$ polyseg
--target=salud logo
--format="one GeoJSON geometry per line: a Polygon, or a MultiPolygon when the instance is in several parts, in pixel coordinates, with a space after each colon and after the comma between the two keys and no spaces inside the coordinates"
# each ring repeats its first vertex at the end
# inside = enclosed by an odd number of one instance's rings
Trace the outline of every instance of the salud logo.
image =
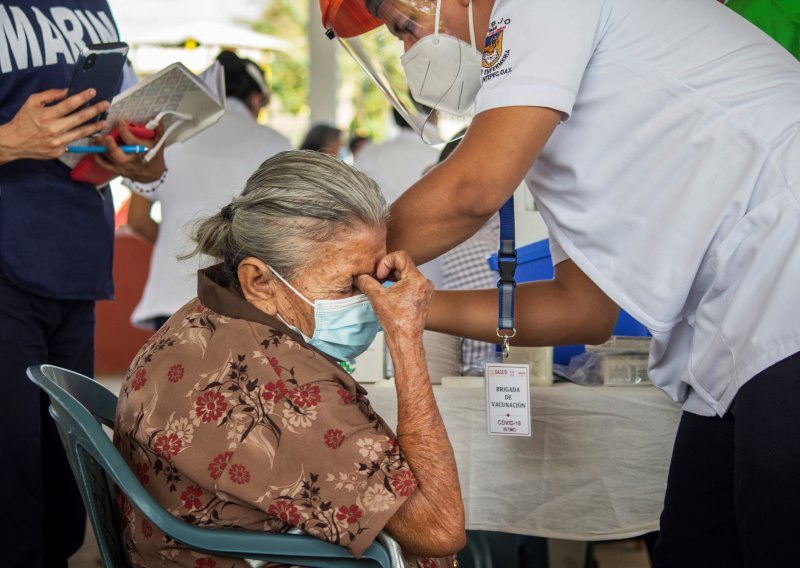
{"type": "Polygon", "coordinates": [[[482,57],[482,65],[484,69],[490,69],[499,64],[503,58],[503,34],[506,27],[502,27],[495,30],[490,30],[489,35],[487,35],[485,46],[482,57]]]}

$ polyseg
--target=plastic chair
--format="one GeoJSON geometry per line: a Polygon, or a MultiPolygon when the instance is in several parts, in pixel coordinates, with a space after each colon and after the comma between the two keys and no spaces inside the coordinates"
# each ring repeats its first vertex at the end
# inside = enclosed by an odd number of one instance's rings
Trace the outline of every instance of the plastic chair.
{"type": "Polygon", "coordinates": [[[47,393],[51,401],[50,412],[55,421],[88,512],[101,555],[105,567],[119,568],[131,565],[122,538],[121,521],[116,501],[115,485],[155,525],[166,534],[190,548],[208,553],[245,559],[255,567],[271,562],[320,568],[402,568],[403,564],[398,545],[382,532],[379,538],[384,545],[374,542],[358,561],[342,547],[302,534],[285,534],[227,529],[215,529],[193,526],[170,514],[150,496],[127,465],[101,425],[113,428],[118,396],[94,380],[69,370],[49,365],[30,366],[27,371],[29,379],[47,393]]]}

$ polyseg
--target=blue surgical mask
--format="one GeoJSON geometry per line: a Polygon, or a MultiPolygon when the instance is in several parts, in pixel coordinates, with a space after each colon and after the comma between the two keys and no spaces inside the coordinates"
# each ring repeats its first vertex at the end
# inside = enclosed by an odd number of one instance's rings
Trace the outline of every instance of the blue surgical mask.
{"type": "Polygon", "coordinates": [[[369,299],[363,294],[341,299],[310,301],[270,266],[271,271],[290,289],[303,300],[314,308],[315,327],[313,335],[310,339],[294,326],[288,325],[303,336],[309,344],[337,360],[346,361],[350,364],[371,345],[380,330],[380,326],[369,299]]]}

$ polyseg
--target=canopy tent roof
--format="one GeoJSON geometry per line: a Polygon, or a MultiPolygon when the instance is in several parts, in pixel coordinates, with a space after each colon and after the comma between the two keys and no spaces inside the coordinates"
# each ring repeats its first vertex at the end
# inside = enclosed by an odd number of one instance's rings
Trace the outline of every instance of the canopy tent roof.
{"type": "Polygon", "coordinates": [[[200,46],[213,47],[237,47],[247,49],[279,51],[287,51],[290,47],[289,43],[273,36],[256,32],[250,29],[235,24],[205,20],[194,20],[160,27],[158,26],[146,28],[140,27],[131,28],[125,36],[125,40],[132,46],[147,46],[176,47],[185,45],[189,41],[193,42],[200,46]]]}

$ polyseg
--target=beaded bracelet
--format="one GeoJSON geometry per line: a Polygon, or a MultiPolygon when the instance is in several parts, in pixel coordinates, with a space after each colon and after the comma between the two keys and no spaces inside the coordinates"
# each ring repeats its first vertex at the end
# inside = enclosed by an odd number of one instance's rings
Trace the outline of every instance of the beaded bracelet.
{"type": "Polygon", "coordinates": [[[143,184],[129,179],[129,184],[127,184],[130,189],[138,193],[143,194],[152,193],[162,185],[163,185],[169,171],[166,167],[158,181],[143,184]]]}

